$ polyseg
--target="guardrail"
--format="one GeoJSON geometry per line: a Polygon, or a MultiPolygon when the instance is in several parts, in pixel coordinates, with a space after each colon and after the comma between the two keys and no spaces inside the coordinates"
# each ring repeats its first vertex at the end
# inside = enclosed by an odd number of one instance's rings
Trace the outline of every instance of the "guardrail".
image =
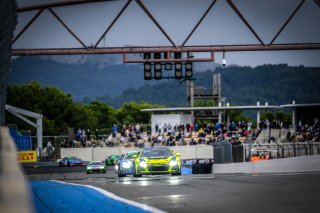
{"type": "Polygon", "coordinates": [[[9,133],[9,129],[6,127],[0,127],[0,206],[1,212],[34,212],[33,205],[32,207],[30,193],[27,186],[26,181],[23,175],[22,170],[20,166],[17,161],[17,153],[16,148],[12,139],[9,133]]]}

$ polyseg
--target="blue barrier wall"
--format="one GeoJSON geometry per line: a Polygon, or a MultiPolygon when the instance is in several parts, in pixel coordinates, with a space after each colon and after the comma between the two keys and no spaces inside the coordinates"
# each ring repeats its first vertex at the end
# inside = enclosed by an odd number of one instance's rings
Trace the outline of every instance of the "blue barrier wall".
{"type": "Polygon", "coordinates": [[[18,151],[25,151],[32,150],[32,148],[31,137],[29,136],[23,135],[17,131],[18,130],[14,128],[10,128],[10,134],[14,140],[18,151]]]}

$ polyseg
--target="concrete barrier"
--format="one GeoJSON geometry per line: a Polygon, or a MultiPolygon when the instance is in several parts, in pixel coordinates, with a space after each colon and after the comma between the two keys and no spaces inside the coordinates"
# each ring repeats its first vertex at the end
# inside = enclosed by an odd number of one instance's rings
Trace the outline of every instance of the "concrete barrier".
{"type": "Polygon", "coordinates": [[[20,166],[17,161],[17,154],[15,145],[9,133],[9,129],[6,127],[0,127],[0,190],[0,206],[1,212],[21,212],[23,213],[34,212],[33,206],[31,203],[31,195],[25,179],[22,172],[22,168],[20,166]]]}
{"type": "MultiPolygon", "coordinates": [[[[114,147],[110,147],[104,148],[96,147],[94,148],[62,148],[61,151],[61,158],[68,156],[76,156],[80,158],[85,161],[100,160],[104,160],[109,156],[113,154],[118,154],[120,155],[125,153],[129,151],[137,150],[141,149],[133,148],[114,147]]],[[[204,146],[198,145],[200,146],[179,146],[169,147],[176,153],[178,152],[182,154],[181,158],[183,159],[202,158],[213,158],[213,147],[208,145],[204,146]]]]}
{"type": "Polygon", "coordinates": [[[305,172],[315,172],[320,171],[320,155],[315,155],[311,156],[305,156],[268,160],[253,162],[240,163],[220,164],[214,164],[214,174],[229,173],[250,173],[248,174],[255,173],[282,173],[305,172]]]}

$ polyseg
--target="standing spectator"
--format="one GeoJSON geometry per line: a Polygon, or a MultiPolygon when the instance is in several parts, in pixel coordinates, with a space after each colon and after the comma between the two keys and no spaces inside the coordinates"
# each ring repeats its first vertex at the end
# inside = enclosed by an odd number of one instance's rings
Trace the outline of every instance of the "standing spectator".
{"type": "Polygon", "coordinates": [[[147,128],[147,135],[150,136],[151,134],[151,127],[148,123],[147,128]]]}
{"type": "Polygon", "coordinates": [[[95,136],[97,141],[99,138],[98,139],[99,136],[99,130],[97,128],[95,131],[95,136]]]}
{"type": "Polygon", "coordinates": [[[159,126],[157,122],[155,126],[155,131],[158,132],[159,130],[159,126]]]}
{"type": "Polygon", "coordinates": [[[163,128],[163,132],[166,133],[167,133],[167,125],[168,124],[164,123],[163,128]]]}
{"type": "Polygon", "coordinates": [[[215,130],[219,130],[220,128],[220,123],[218,121],[215,126],[215,130]]]}
{"type": "Polygon", "coordinates": [[[116,124],[114,124],[112,128],[112,136],[115,137],[116,137],[116,136],[118,129],[116,124]]]}
{"type": "Polygon", "coordinates": [[[253,123],[249,120],[247,124],[247,129],[250,133],[252,125],[252,124],[253,123]]]}
{"type": "Polygon", "coordinates": [[[85,141],[86,143],[86,132],[83,128],[82,133],[81,139],[81,143],[83,147],[84,149],[86,145],[85,141]]]}
{"type": "Polygon", "coordinates": [[[50,161],[48,160],[53,160],[54,148],[54,147],[51,142],[52,141],[48,141],[48,143],[46,147],[47,160],[50,161]]]}
{"type": "Polygon", "coordinates": [[[171,135],[172,130],[172,126],[169,122],[168,127],[167,125],[169,135],[171,135]]]}
{"type": "Polygon", "coordinates": [[[139,134],[140,132],[140,124],[138,122],[135,127],[136,134],[139,134]]]}
{"type": "Polygon", "coordinates": [[[198,123],[195,123],[194,126],[194,131],[197,132],[198,132],[199,128],[199,127],[198,123]]]}
{"type": "Polygon", "coordinates": [[[194,125],[192,124],[190,124],[190,132],[193,132],[194,130],[194,125]]]}
{"type": "Polygon", "coordinates": [[[77,138],[79,142],[81,142],[82,132],[81,128],[79,128],[77,132],[77,138]]]}
{"type": "Polygon", "coordinates": [[[191,131],[190,130],[190,124],[188,123],[187,122],[186,127],[187,132],[191,131]]]}
{"type": "Polygon", "coordinates": [[[91,136],[90,129],[87,129],[86,134],[86,140],[90,141],[91,140],[91,136]]]}

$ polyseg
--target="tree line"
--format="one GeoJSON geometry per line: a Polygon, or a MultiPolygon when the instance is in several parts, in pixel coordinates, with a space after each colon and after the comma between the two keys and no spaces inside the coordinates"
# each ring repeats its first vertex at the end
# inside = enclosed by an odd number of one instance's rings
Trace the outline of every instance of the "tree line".
{"type": "MultiPolygon", "coordinates": [[[[79,102],[75,102],[70,94],[66,94],[61,90],[53,86],[48,86],[42,87],[38,82],[32,81],[27,84],[16,86],[18,85],[9,86],[7,94],[7,104],[27,110],[42,114],[43,114],[43,135],[59,135],[66,134],[68,127],[87,129],[99,129],[100,133],[109,133],[113,124],[118,125],[140,123],[149,123],[151,115],[151,112],[141,112],[141,109],[150,108],[155,108],[164,107],[159,105],[141,102],[129,102],[122,105],[119,109],[115,109],[108,105],[108,104],[97,101],[93,101],[89,104],[84,104],[79,102]]],[[[33,135],[35,135],[36,130],[20,119],[7,112],[6,115],[6,124],[16,124],[19,128],[24,130],[31,129],[33,135]]]]}
{"type": "MultiPolygon", "coordinates": [[[[41,86],[38,82],[32,81],[27,84],[17,86],[13,85],[8,87],[7,103],[14,106],[38,113],[43,114],[43,135],[62,135],[67,134],[68,127],[73,127],[75,130],[79,128],[92,130],[99,129],[99,134],[106,134],[111,132],[111,127],[115,124],[119,126],[138,123],[145,124],[150,124],[151,112],[141,112],[141,109],[166,107],[162,105],[143,102],[128,102],[123,104],[120,108],[116,109],[105,103],[95,100],[86,104],[74,101],[70,94],[66,94],[61,90],[53,86],[41,86]]],[[[6,115],[6,124],[16,124],[19,129],[27,130],[31,129],[33,136],[37,131],[25,122],[7,112],[6,115]]],[[[268,119],[271,121],[274,119],[283,120],[290,120],[290,113],[281,112],[268,112],[262,113],[261,119],[268,119]]],[[[247,122],[250,120],[255,122],[250,116],[244,115],[241,110],[230,110],[230,120],[236,122],[243,121],[247,122]]],[[[214,104],[210,101],[206,102],[196,101],[194,106],[211,106],[214,104]]]]}

